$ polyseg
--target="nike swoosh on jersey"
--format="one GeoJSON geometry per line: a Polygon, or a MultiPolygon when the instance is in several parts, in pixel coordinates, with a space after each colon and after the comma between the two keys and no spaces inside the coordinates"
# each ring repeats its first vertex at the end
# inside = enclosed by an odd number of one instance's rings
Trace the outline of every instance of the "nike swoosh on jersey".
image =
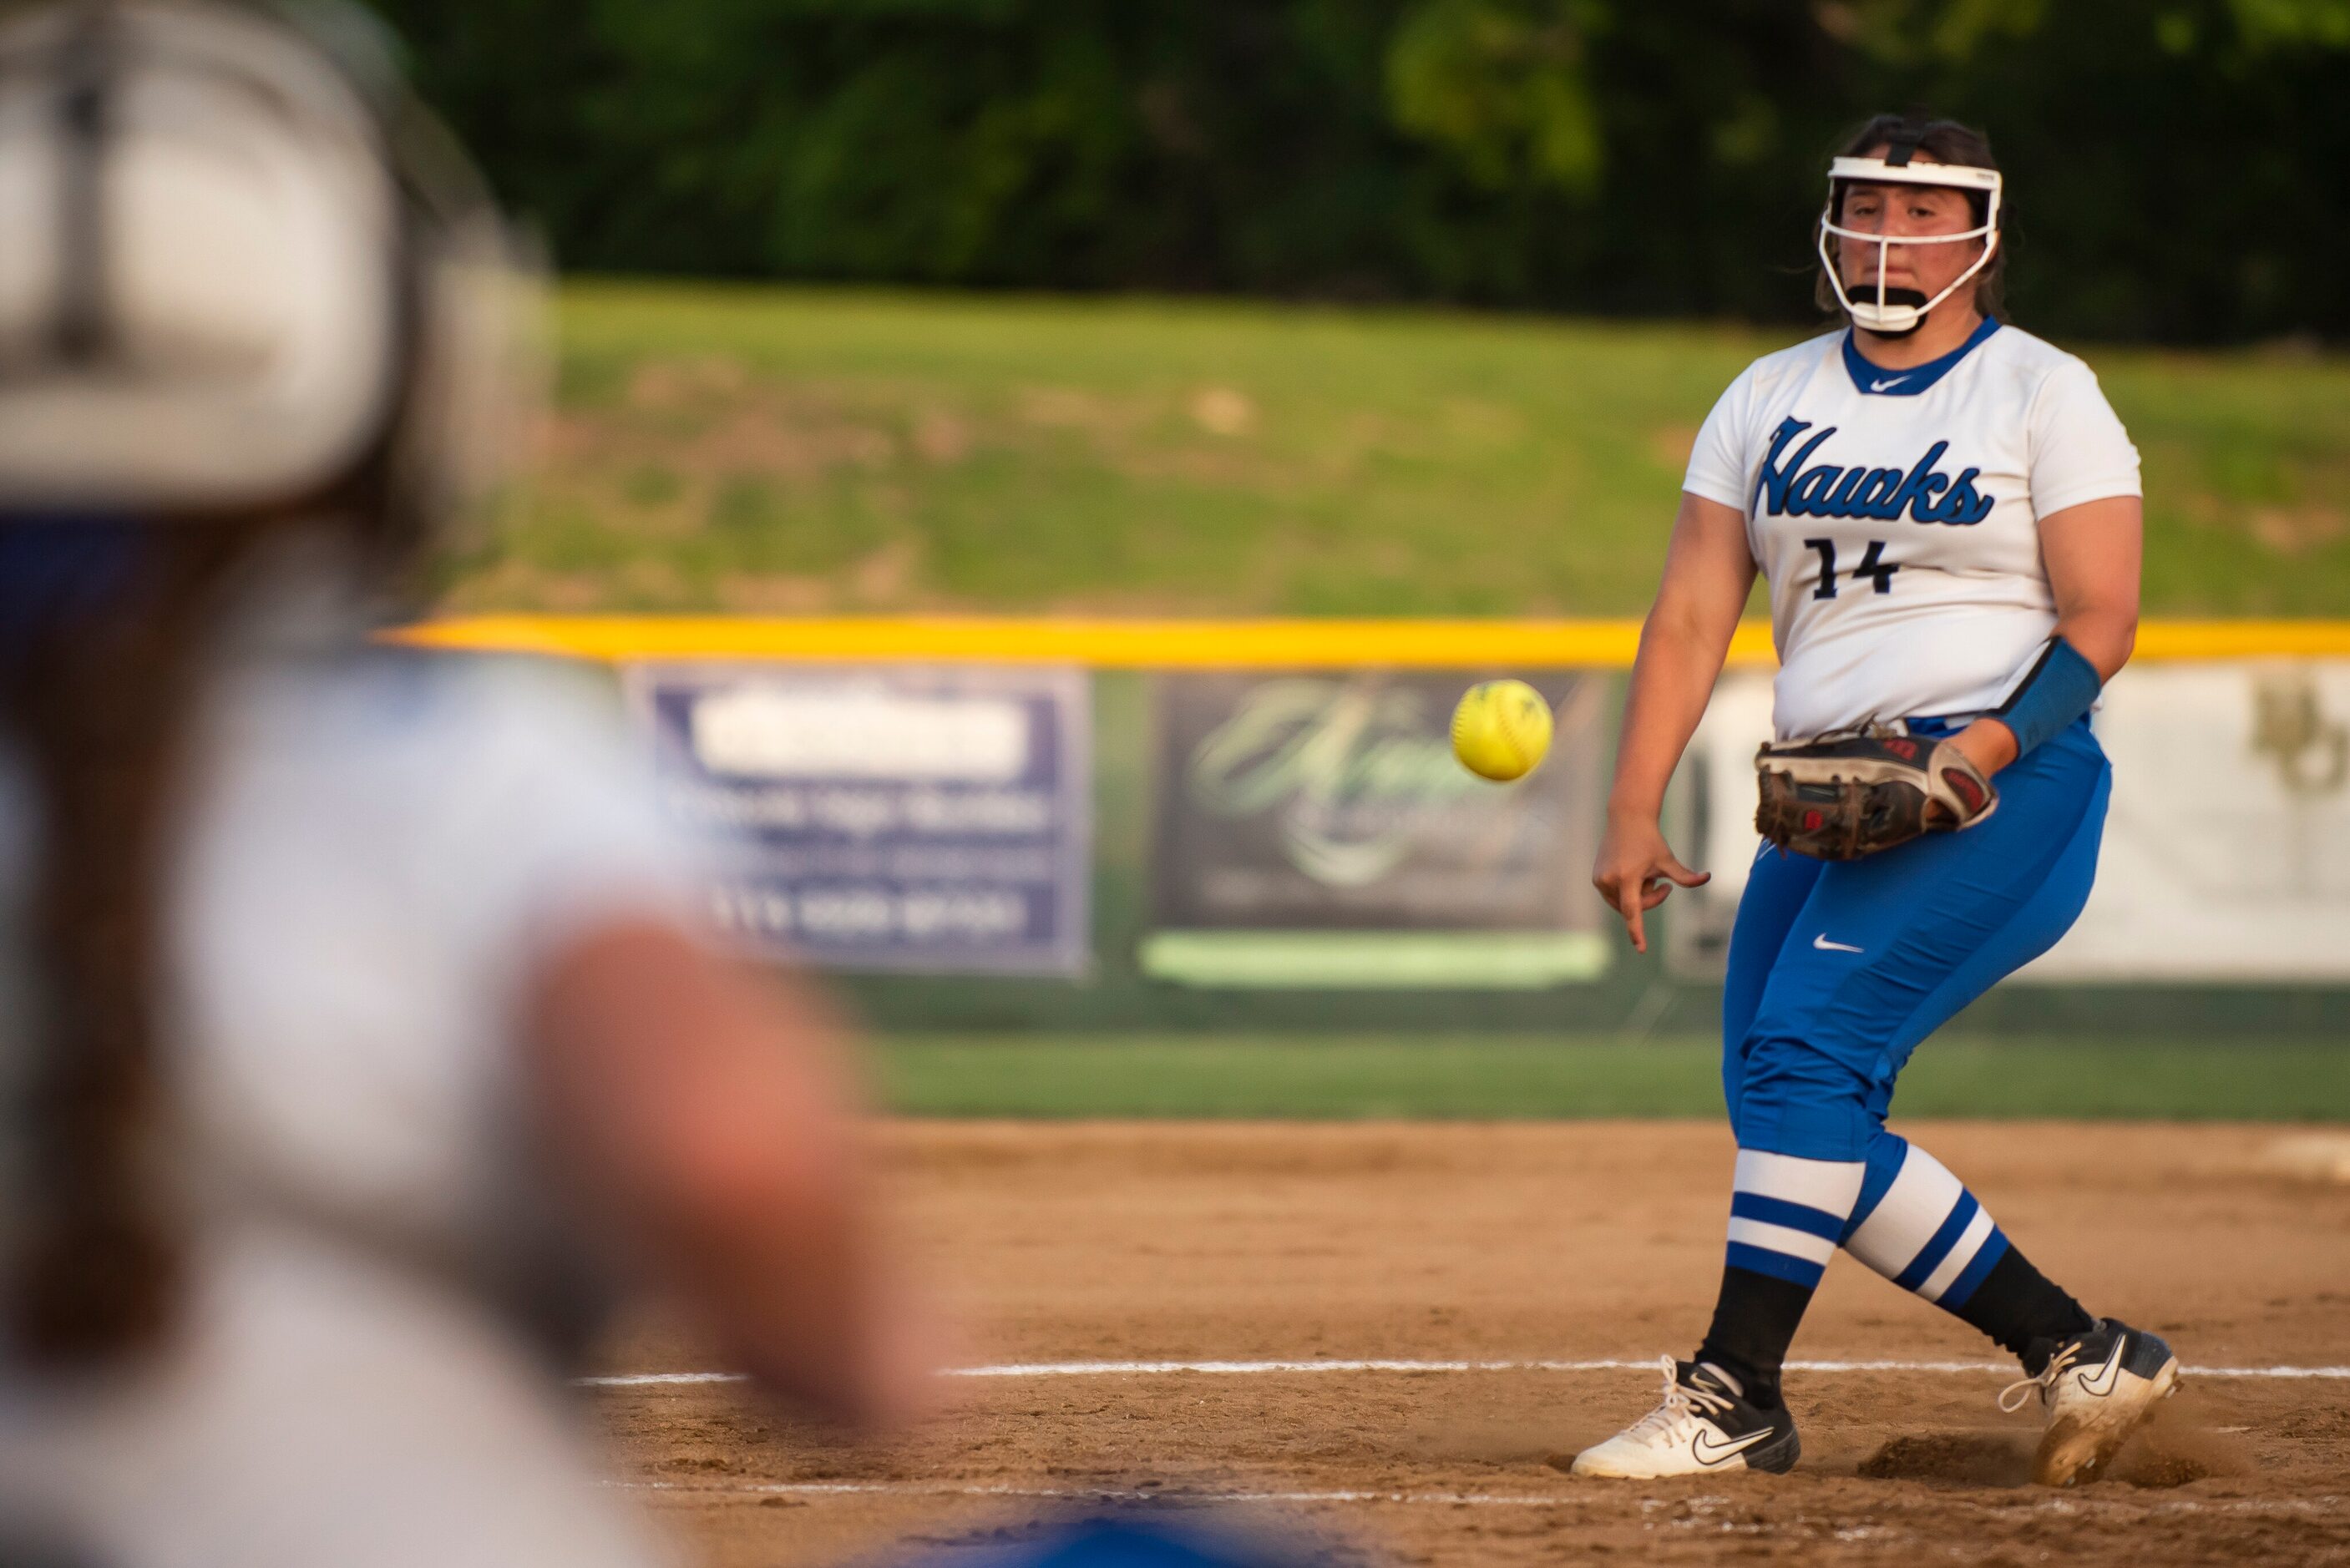
{"type": "Polygon", "coordinates": [[[1817,950],[1860,953],[1866,950],[1861,947],[1832,941],[1822,933],[1815,936],[1813,946],[1817,950]]]}
{"type": "Polygon", "coordinates": [[[2116,1388],[2124,1345],[2123,1339],[2117,1335],[2114,1346],[2105,1363],[2093,1374],[2083,1373],[2078,1376],[2079,1386],[2085,1393],[2099,1397],[2110,1396],[2116,1388]]]}
{"type": "Polygon", "coordinates": [[[1911,378],[1907,375],[1886,379],[1871,379],[1870,389],[1874,392],[1881,392],[1897,386],[1911,378]]]}
{"type": "Polygon", "coordinates": [[[1691,1444],[1693,1455],[1700,1464],[1710,1466],[1718,1465],[1771,1437],[1773,1429],[1766,1428],[1736,1439],[1718,1444],[1710,1444],[1708,1440],[1712,1434],[1712,1428],[1701,1426],[1691,1444]]]}

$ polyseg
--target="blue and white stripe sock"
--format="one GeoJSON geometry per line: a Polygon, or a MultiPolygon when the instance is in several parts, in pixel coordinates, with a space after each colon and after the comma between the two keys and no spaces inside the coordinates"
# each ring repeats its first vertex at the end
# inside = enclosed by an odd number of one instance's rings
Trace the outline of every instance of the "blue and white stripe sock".
{"type": "Polygon", "coordinates": [[[2007,1239],[1975,1197],[1934,1157],[1891,1133],[1880,1133],[1869,1148],[1866,1179],[1840,1239],[1845,1250],[1885,1278],[1957,1314],[2010,1245],[2007,1239]]]}
{"type": "Polygon", "coordinates": [[[1849,1219],[1864,1190],[1866,1163],[1819,1160],[1741,1148],[1736,1160],[1726,1260],[1727,1264],[1809,1288],[1817,1286],[1827,1262],[1849,1228],[1849,1219]]]}
{"type": "Polygon", "coordinates": [[[2022,1355],[2036,1338],[2052,1338],[2090,1323],[2078,1303],[2029,1265],[1971,1193],[1932,1156],[1880,1129],[1863,1161],[1819,1160],[1742,1148],[1738,1153],[1721,1292],[1699,1358],[1728,1369],[1745,1385],[1747,1397],[1768,1407],[1778,1403],[1780,1367],[1825,1265],[1839,1245],[1887,1279],[1954,1314],[2022,1355]]]}

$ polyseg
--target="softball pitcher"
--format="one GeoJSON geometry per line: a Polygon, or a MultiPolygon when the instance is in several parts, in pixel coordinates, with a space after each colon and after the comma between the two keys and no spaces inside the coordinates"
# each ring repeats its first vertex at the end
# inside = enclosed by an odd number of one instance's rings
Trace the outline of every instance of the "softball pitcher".
{"type": "Polygon", "coordinates": [[[1644,912],[1708,878],[1676,859],[1658,825],[1666,784],[1703,711],[1756,571],[1768,578],[1777,652],[1773,742],[1759,757],[1762,849],[1736,915],[1724,994],[1724,1090],[1738,1148],[1722,1281],[1710,1331],[1689,1361],[1668,1361],[1661,1406],[1575,1461],[1581,1476],[1649,1478],[1741,1468],[1783,1473],[1800,1454],[1780,1370],[1814,1288],[1836,1249],[1984,1332],[2022,1363],[2003,1407],[2039,1393],[2048,1418],[2035,1472],[2059,1486],[2094,1475],[2177,1383],[2178,1363],[2158,1337],[2089,1312],[2038,1270],[1954,1173],[1884,1126],[1898,1073],[1919,1041],[1989,987],[2056,942],[2084,908],[2095,874],[2110,775],[2087,715],[2133,648],[2139,590],[2141,511],[2137,454],[2084,362],[2000,320],[2004,182],[1983,137],[1964,126],[1884,116],[1868,123],[1833,162],[1818,236],[1821,302],[1848,327],[1754,362],[1721,398],[1696,440],[1659,592],[1639,642],[1596,881],[1645,952],[1644,912]]]}

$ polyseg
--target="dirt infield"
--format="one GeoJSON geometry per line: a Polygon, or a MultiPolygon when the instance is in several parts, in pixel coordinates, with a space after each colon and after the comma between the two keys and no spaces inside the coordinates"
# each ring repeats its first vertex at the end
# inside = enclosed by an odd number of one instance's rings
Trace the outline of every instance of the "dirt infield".
{"type": "MultiPolygon", "coordinates": [[[[2109,1481],[2060,1495],[2023,1484],[2033,1423],[1994,1407],[2006,1375],[1991,1369],[1793,1371],[1787,1385],[1807,1451],[1794,1475],[1639,1485],[1575,1481],[1554,1464],[1653,1404],[1659,1375],[1647,1367],[1533,1367],[1523,1362],[1626,1362],[1688,1349],[1700,1333],[1717,1275],[1731,1148],[1723,1129],[1701,1124],[1378,1125],[899,1124],[885,1135],[910,1223],[960,1296],[967,1334],[958,1409],[889,1450],[856,1450],[772,1417],[727,1384],[629,1384],[593,1392],[641,1496],[712,1562],[735,1567],[902,1559],[914,1547],[998,1541],[1103,1493],[1142,1493],[1190,1511],[1210,1497],[1331,1543],[1340,1560],[1477,1565],[1596,1560],[2095,1563],[2350,1563],[2350,1379],[2278,1376],[2276,1369],[2350,1366],[2350,1189],[2310,1156],[2311,1135],[2265,1127],[1950,1123],[1905,1127],[1970,1183],[2020,1244],[2089,1304],[2165,1333],[2198,1374],[2109,1481]],[[1378,1360],[1513,1363],[1480,1369],[1106,1371],[1039,1365],[1097,1361],[1319,1362],[1378,1360]]],[[[1795,1348],[1807,1360],[1990,1363],[1997,1352],[1964,1325],[1839,1259],[1795,1348]]],[[[692,1347],[648,1329],[617,1351],[611,1370],[632,1375],[705,1368],[692,1347]]]]}

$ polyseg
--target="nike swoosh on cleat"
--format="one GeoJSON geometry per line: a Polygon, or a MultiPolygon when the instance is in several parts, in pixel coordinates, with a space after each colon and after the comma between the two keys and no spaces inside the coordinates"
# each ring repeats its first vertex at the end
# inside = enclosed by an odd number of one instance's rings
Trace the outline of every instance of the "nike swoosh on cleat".
{"type": "Polygon", "coordinates": [[[1905,375],[1888,379],[1872,379],[1870,389],[1875,392],[1881,392],[1898,385],[1911,378],[1905,375]]]}
{"type": "Polygon", "coordinates": [[[1693,1454],[1699,1463],[1711,1467],[1720,1464],[1773,1436],[1773,1429],[1767,1428],[1742,1438],[1711,1446],[1707,1440],[1711,1435],[1711,1428],[1700,1428],[1691,1445],[1693,1454]]]}
{"type": "Polygon", "coordinates": [[[1832,941],[1822,933],[1815,936],[1814,946],[1816,950],[1860,953],[1866,950],[1861,947],[1832,941]]]}
{"type": "Polygon", "coordinates": [[[2077,1375],[2078,1385],[2085,1393],[2098,1397],[2107,1397],[2114,1393],[2117,1384],[2124,1346],[2124,1339],[2117,1335],[2113,1348],[2106,1361],[2094,1374],[2084,1373],[2077,1375]]]}

